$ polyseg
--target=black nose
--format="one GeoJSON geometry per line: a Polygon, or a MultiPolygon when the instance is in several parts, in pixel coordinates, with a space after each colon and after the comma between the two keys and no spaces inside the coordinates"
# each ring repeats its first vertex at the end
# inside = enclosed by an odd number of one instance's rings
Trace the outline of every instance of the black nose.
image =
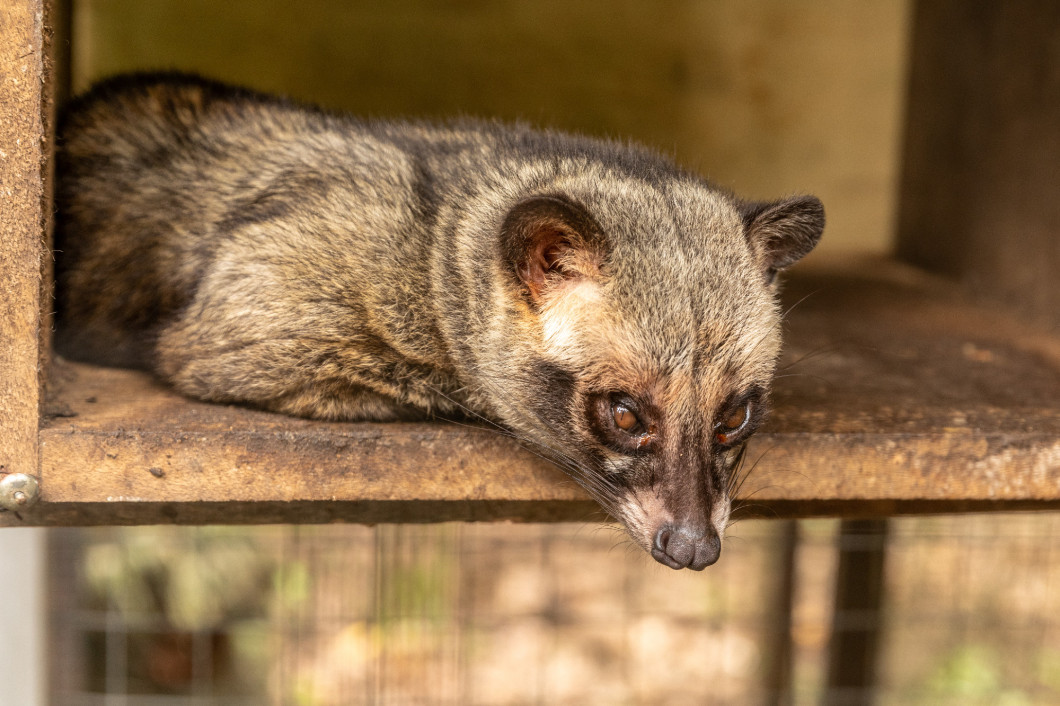
{"type": "Polygon", "coordinates": [[[714,529],[710,528],[704,533],[697,533],[687,527],[667,525],[660,528],[655,535],[651,554],[657,561],[674,569],[690,568],[698,571],[715,563],[720,556],[721,546],[720,538],[714,529]]]}

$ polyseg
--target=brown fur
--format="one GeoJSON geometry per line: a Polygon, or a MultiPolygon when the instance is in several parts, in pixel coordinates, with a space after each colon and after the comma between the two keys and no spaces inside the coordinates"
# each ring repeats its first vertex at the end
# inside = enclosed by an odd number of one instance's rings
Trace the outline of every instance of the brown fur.
{"type": "Polygon", "coordinates": [[[104,362],[148,367],[188,396],[325,419],[398,419],[467,413],[500,424],[565,469],[626,525],[635,541],[668,566],[700,569],[716,560],[729,508],[727,491],[735,455],[763,415],[781,339],[772,276],[814,247],[823,227],[823,209],[813,196],[749,205],[643,148],[491,123],[367,123],[184,75],[126,76],[102,84],[73,104],[61,128],[59,147],[59,344],[68,354],[104,362]],[[716,425],[747,408],[747,424],[721,444],[716,425]],[[614,426],[615,405],[633,409],[641,425],[628,432],[614,426]]]}

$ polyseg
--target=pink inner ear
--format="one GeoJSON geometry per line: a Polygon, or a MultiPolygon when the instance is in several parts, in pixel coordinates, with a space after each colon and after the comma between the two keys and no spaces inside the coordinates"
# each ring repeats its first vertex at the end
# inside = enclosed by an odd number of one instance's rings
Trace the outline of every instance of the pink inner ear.
{"type": "Polygon", "coordinates": [[[607,245],[599,227],[584,207],[563,196],[543,195],[530,197],[517,202],[508,213],[501,228],[502,247],[508,262],[526,289],[533,303],[539,304],[552,285],[587,277],[592,278],[599,270],[607,245]]]}
{"type": "Polygon", "coordinates": [[[544,229],[535,234],[532,246],[527,254],[527,258],[519,269],[519,274],[530,290],[531,294],[535,299],[539,298],[545,287],[547,277],[551,272],[562,271],[559,263],[572,247],[566,235],[562,230],[554,229],[544,229]]]}
{"type": "Polygon", "coordinates": [[[544,269],[546,273],[555,269],[559,261],[570,249],[570,245],[567,240],[562,238],[554,242],[544,248],[541,254],[544,269]]]}

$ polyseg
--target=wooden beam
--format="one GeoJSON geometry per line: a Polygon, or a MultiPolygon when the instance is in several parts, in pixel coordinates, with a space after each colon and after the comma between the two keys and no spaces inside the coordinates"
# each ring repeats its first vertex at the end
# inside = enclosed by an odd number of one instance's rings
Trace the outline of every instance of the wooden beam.
{"type": "Polygon", "coordinates": [[[1060,4],[1052,0],[1008,0],[991,4],[961,0],[921,0],[915,4],[910,77],[898,224],[898,255],[906,260],[961,279],[982,294],[1003,301],[1014,310],[1034,317],[1060,331],[1060,198],[1060,4]]]}
{"type": "MultiPolygon", "coordinates": [[[[1060,340],[1013,320],[1005,312],[968,304],[957,289],[912,269],[883,260],[821,264],[791,278],[785,298],[796,305],[787,319],[789,345],[774,394],[775,412],[747,454],[754,468],[741,490],[746,514],[799,516],[817,514],[857,515],[902,512],[1060,507],[1060,340]]],[[[503,436],[485,429],[445,424],[348,424],[319,422],[184,399],[142,373],[66,363],[57,365],[49,420],[41,430],[42,503],[30,513],[0,519],[9,523],[69,524],[183,522],[433,521],[455,519],[585,520],[603,517],[583,491],[560,471],[503,436]]]]}
{"type": "Polygon", "coordinates": [[[827,688],[821,703],[830,705],[871,706],[876,700],[877,666],[882,630],[884,623],[885,571],[888,530],[887,519],[870,520],[843,520],[838,538],[839,558],[827,674],[827,688]]]}
{"type": "Polygon", "coordinates": [[[38,343],[40,312],[42,233],[42,162],[43,158],[42,87],[43,66],[42,5],[40,0],[0,0],[0,173],[0,477],[13,473],[38,475],[37,436],[39,410],[38,343]]]}

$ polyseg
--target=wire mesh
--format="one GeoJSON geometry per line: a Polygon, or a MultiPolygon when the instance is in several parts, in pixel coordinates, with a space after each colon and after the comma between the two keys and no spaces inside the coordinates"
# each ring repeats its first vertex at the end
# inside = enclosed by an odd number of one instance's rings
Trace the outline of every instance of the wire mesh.
{"type": "MultiPolygon", "coordinates": [[[[612,529],[594,525],[469,524],[232,528],[151,528],[56,531],[53,536],[53,704],[67,705],[146,706],[177,704],[372,705],[735,704],[812,704],[834,702],[840,695],[827,689],[827,669],[838,549],[844,541],[834,520],[746,521],[733,527],[720,563],[702,573],[674,572],[656,564],[612,529]],[[792,574],[785,580],[785,553],[793,547],[792,574]]],[[[1053,545],[1060,528],[1056,514],[894,519],[887,537],[880,656],[873,688],[853,698],[880,704],[1060,703],[1060,559],[1053,545]]]]}

